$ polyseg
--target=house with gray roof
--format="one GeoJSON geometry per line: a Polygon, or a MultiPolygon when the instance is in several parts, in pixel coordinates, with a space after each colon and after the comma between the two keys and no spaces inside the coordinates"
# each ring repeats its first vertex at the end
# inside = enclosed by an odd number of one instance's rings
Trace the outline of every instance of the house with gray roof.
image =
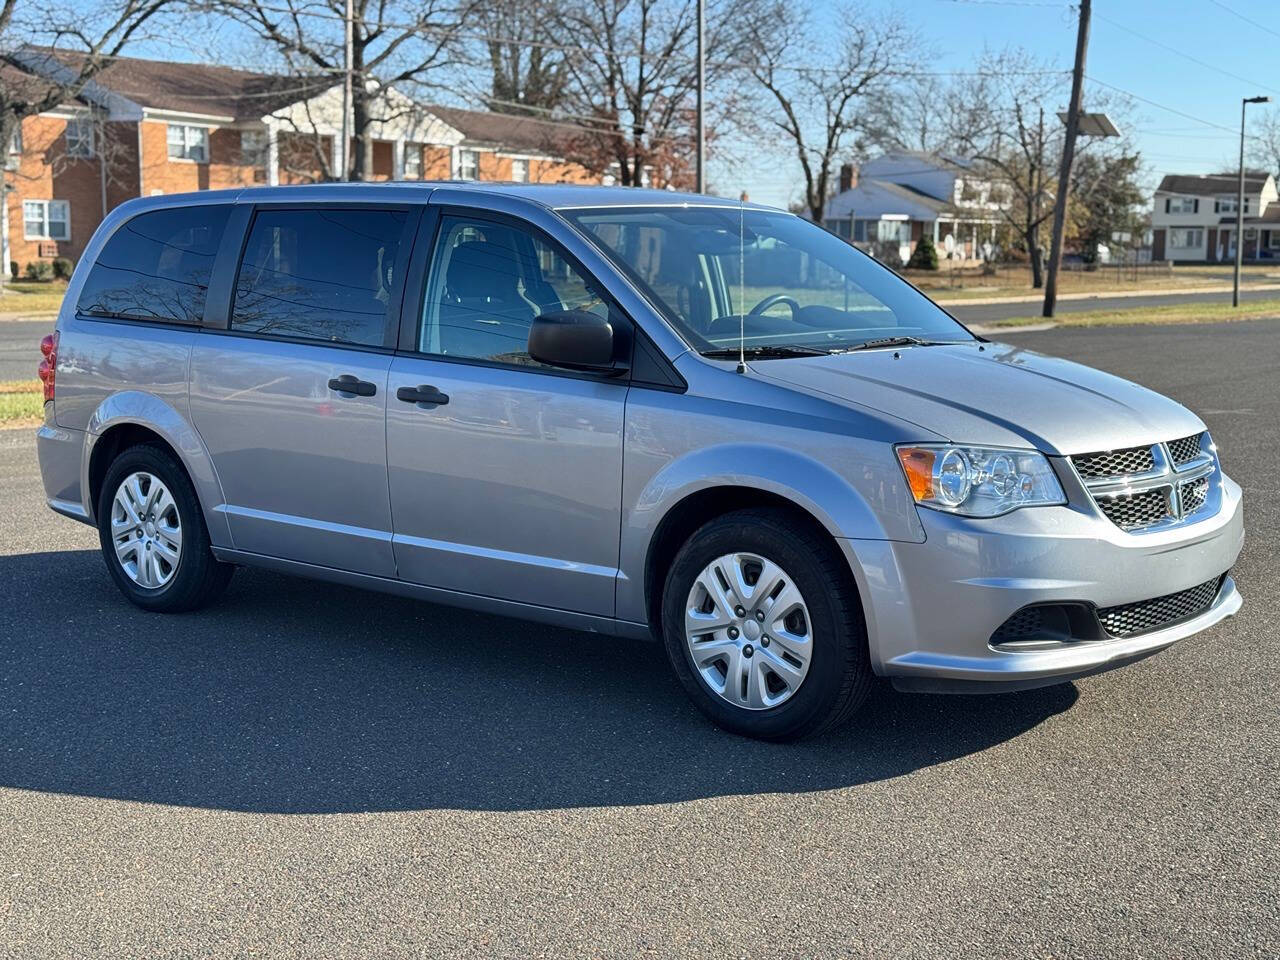
{"type": "MultiPolygon", "coordinates": [[[[1235,261],[1239,173],[1205,174],[1171,174],[1164,176],[1154,195],[1152,215],[1152,259],[1182,262],[1212,262],[1235,261]]],[[[1244,185],[1243,260],[1256,262],[1280,258],[1280,197],[1274,176],[1264,172],[1246,172],[1244,185]]]]}
{"type": "Polygon", "coordinates": [[[970,161],[915,151],[899,151],[883,154],[858,168],[846,164],[841,171],[840,189],[826,206],[823,225],[834,233],[881,258],[906,260],[921,237],[927,233],[938,248],[940,256],[981,261],[992,247],[1001,217],[1001,206],[1008,203],[1007,187],[983,175],[970,161]]]}

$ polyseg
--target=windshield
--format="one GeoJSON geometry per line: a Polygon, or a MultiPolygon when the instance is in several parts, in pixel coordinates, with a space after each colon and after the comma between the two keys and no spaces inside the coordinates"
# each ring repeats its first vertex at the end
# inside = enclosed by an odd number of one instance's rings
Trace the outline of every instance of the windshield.
{"type": "Polygon", "coordinates": [[[629,207],[563,211],[564,215],[597,243],[639,286],[701,353],[737,353],[740,335],[748,353],[821,353],[853,349],[873,341],[911,338],[925,342],[973,341],[972,335],[909,284],[844,241],[805,220],[787,213],[730,207],[629,207]]]}

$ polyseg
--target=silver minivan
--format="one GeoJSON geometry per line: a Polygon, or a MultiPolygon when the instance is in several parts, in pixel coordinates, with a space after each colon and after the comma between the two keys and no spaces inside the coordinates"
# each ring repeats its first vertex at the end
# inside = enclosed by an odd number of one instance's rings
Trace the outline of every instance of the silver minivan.
{"type": "Polygon", "coordinates": [[[660,638],[688,695],[719,726],[755,737],[788,740],[830,729],[857,708],[878,675],[905,689],[990,692],[1057,683],[1142,658],[1234,614],[1242,602],[1229,573],[1243,543],[1240,488],[1224,475],[1205,423],[1177,403],[1112,375],[975,336],[897,275],[812,223],[774,209],[675,193],[626,189],[445,183],[267,188],[136,199],[110,213],[78,264],[41,367],[47,403],[37,443],[49,506],[98,528],[107,569],[129,601],[151,611],[192,611],[215,598],[242,564],[613,635],[660,638]]]}

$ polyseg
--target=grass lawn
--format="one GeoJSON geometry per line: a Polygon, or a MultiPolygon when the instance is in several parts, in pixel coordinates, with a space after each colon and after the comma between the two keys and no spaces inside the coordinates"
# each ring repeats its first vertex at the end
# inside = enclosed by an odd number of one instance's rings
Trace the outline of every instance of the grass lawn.
{"type": "Polygon", "coordinates": [[[35,425],[43,419],[43,403],[42,386],[39,380],[25,380],[23,381],[0,381],[0,427],[35,425]]]}
{"type": "MultiPolygon", "coordinates": [[[[1106,265],[1094,271],[1064,270],[1059,273],[1059,292],[1068,294],[1143,290],[1162,291],[1231,285],[1231,264],[1179,264],[1167,270],[1162,267],[1120,268],[1106,265]]],[[[974,266],[952,271],[944,260],[937,271],[904,271],[908,280],[935,299],[958,300],[1040,295],[1043,291],[1032,288],[1030,268],[1018,266],[1001,266],[994,275],[983,275],[980,267],[974,266]]],[[[1241,272],[1244,283],[1263,283],[1280,284],[1280,262],[1267,265],[1246,265],[1241,272]]]]}
{"type": "MultiPolygon", "coordinates": [[[[1232,308],[1229,303],[1173,304],[1166,306],[1084,311],[1062,313],[1052,321],[1060,326],[1075,327],[1133,324],[1168,324],[1210,322],[1225,322],[1264,319],[1280,319],[1280,298],[1244,302],[1240,308],[1232,308]]],[[[1012,328],[1045,323],[1046,319],[1037,314],[994,321],[983,325],[989,327],[1012,328]]]]}
{"type": "Polygon", "coordinates": [[[3,292],[0,296],[0,313],[32,314],[30,315],[56,313],[60,307],[67,285],[64,281],[39,282],[22,280],[18,281],[10,280],[4,283],[3,292]]]}

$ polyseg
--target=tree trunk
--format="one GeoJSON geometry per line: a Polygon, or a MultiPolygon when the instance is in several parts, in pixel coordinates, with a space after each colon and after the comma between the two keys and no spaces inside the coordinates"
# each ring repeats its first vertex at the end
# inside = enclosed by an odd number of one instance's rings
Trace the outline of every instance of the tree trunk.
{"type": "Polygon", "coordinates": [[[355,143],[354,169],[353,178],[357,181],[365,181],[372,178],[372,158],[371,119],[367,93],[360,90],[354,90],[352,100],[352,130],[355,143]]]}
{"type": "Polygon", "coordinates": [[[1033,289],[1042,289],[1044,283],[1043,264],[1043,252],[1038,240],[1039,226],[1029,227],[1026,233],[1026,242],[1030,258],[1032,273],[1033,289]]]}
{"type": "Polygon", "coordinates": [[[0,125],[0,147],[4,151],[0,161],[0,203],[4,203],[3,228],[3,237],[0,241],[0,250],[3,254],[0,258],[0,293],[3,293],[10,274],[11,247],[9,234],[11,226],[8,214],[9,200],[9,191],[8,148],[16,129],[20,128],[21,120],[14,117],[10,111],[5,110],[0,125]]]}
{"type": "Polygon", "coordinates": [[[357,31],[353,38],[351,67],[352,71],[352,135],[355,142],[353,179],[357,181],[371,180],[373,176],[372,106],[364,75],[364,60],[365,44],[361,32],[357,31]]]}

